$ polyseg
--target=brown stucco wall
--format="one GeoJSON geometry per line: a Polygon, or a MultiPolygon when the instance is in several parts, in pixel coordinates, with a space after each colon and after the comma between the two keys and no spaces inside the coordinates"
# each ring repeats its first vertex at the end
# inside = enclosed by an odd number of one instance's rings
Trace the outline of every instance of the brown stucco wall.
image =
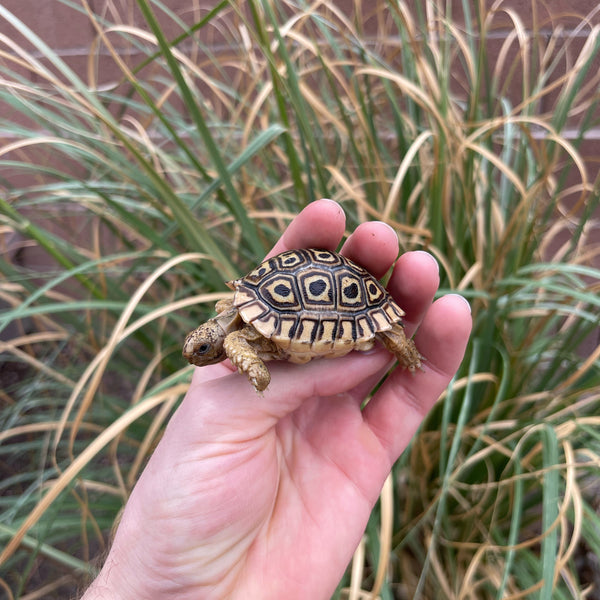
{"type": "MultiPolygon", "coordinates": [[[[90,62],[90,49],[98,36],[86,14],[75,10],[56,0],[0,0],[0,4],[21,20],[62,57],[64,61],[85,81],[90,81],[90,77],[98,77],[94,84],[101,85],[116,81],[121,75],[111,57],[106,53],[94,54],[94,64],[90,62]]],[[[574,57],[587,40],[587,30],[575,31],[582,15],[591,15],[591,24],[600,25],[600,11],[596,0],[507,0],[503,2],[484,0],[487,6],[497,5],[499,11],[494,18],[493,34],[488,41],[490,60],[495,61],[508,35],[514,31],[514,22],[520,22],[525,30],[535,25],[537,30],[549,32],[560,30],[564,36],[574,36],[569,54],[574,57]]],[[[135,0],[88,0],[90,8],[97,14],[106,14],[112,21],[142,27],[146,27],[135,0]]],[[[164,4],[185,23],[189,25],[197,21],[215,3],[201,4],[196,0],[165,0],[164,4]]],[[[588,170],[589,180],[597,178],[600,165],[600,124],[588,136],[581,148],[588,170]]],[[[522,92],[520,81],[513,73],[511,86],[505,93],[514,105],[518,105],[522,92]]],[[[214,48],[216,54],[227,51],[213,28],[201,34],[214,36],[203,41],[214,48]]],[[[0,18],[0,33],[10,36],[28,49],[28,42],[15,33],[14,29],[0,18]]],[[[181,29],[170,19],[163,19],[166,36],[171,39],[181,33],[181,29]]],[[[459,26],[463,17],[462,0],[452,0],[452,18],[459,26]]],[[[354,4],[353,0],[334,0],[334,4],[350,14],[354,4]]],[[[407,4],[416,12],[416,6],[427,6],[433,15],[435,3],[408,0],[407,4]]],[[[560,69],[552,76],[556,79],[570,67],[568,55],[560,64],[560,69]]],[[[550,111],[555,97],[549,95],[543,99],[542,111],[550,111]]],[[[547,42],[543,37],[536,42],[540,51],[545,51],[547,42]]],[[[375,0],[369,5],[372,15],[376,10],[377,3],[385,4],[384,0],[375,0]]],[[[374,33],[373,20],[364,24],[366,33],[374,33]]],[[[592,67],[591,73],[600,70],[600,60],[592,67]]],[[[132,48],[122,48],[126,60],[132,48]]],[[[35,74],[26,73],[35,83],[35,74]]],[[[0,139],[7,136],[0,130],[0,139]]],[[[18,114],[15,119],[23,119],[18,114]]]]}

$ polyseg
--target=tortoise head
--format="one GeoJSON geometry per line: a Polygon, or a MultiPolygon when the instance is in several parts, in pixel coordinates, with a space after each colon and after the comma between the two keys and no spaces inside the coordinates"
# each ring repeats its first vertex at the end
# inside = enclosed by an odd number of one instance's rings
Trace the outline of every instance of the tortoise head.
{"type": "Polygon", "coordinates": [[[224,348],[224,342],[226,333],[217,320],[211,319],[187,335],[184,343],[182,354],[190,363],[199,366],[204,366],[214,364],[220,362],[226,358],[226,354],[224,348]]]}

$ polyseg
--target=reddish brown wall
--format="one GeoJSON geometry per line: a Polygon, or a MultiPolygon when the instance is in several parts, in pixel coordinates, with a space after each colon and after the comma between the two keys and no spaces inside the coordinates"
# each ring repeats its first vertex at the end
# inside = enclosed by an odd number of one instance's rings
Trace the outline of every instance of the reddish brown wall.
{"type": "MultiPolygon", "coordinates": [[[[87,79],[89,49],[98,35],[86,15],[62,4],[59,0],[0,0],[1,4],[27,25],[47,44],[56,51],[67,64],[86,81],[87,79]]],[[[600,25],[600,12],[597,0],[506,0],[500,3],[496,0],[484,0],[488,8],[496,4],[500,5],[493,20],[493,35],[488,41],[490,60],[494,62],[508,34],[514,30],[514,21],[519,20],[527,30],[535,24],[537,30],[551,32],[561,28],[567,37],[581,21],[581,15],[592,15],[591,22],[596,25],[600,25]]],[[[110,20],[145,28],[145,23],[134,0],[88,0],[90,8],[97,14],[107,14],[110,20]]],[[[191,24],[197,21],[213,3],[200,3],[196,0],[164,0],[164,4],[186,24],[191,24]]],[[[112,80],[119,75],[112,59],[106,56],[106,61],[97,68],[101,84],[112,80]]],[[[161,19],[167,38],[172,38],[181,33],[181,29],[170,19],[161,19]]],[[[14,29],[0,19],[0,34],[5,33],[28,48],[27,42],[15,33],[14,29]]],[[[461,0],[452,0],[452,19],[460,25],[464,18],[461,0]]],[[[573,43],[570,53],[573,57],[586,41],[588,31],[582,30],[573,43]]],[[[354,0],[334,0],[334,4],[349,14],[352,10],[354,0]]],[[[385,0],[377,0],[366,4],[371,14],[375,14],[377,4],[386,4],[385,0]]],[[[417,4],[421,8],[428,3],[418,0],[408,0],[407,3],[415,13],[417,4]]],[[[520,91],[518,78],[514,77],[514,93],[507,96],[519,98],[520,91]]],[[[446,4],[437,0],[429,3],[431,13],[435,15],[434,4],[446,4]]],[[[222,40],[206,39],[207,44],[218,44],[222,40]]],[[[367,35],[372,28],[367,22],[365,28],[367,35]]],[[[600,69],[600,59],[592,71],[600,69]]],[[[214,35],[214,29],[209,29],[206,34],[214,35]]],[[[548,97],[546,101],[550,105],[553,97],[548,97]]],[[[600,129],[595,137],[600,137],[600,129]]],[[[369,22],[375,23],[375,17],[369,22]]]]}
{"type": "MultiPolygon", "coordinates": [[[[20,19],[61,56],[64,61],[86,81],[88,80],[89,50],[97,35],[88,17],[64,5],[58,0],[0,0],[2,5],[20,19]]],[[[494,18],[493,34],[488,41],[491,62],[495,60],[509,32],[514,31],[514,21],[519,19],[525,28],[531,28],[535,22],[537,30],[550,32],[562,28],[566,37],[581,21],[581,15],[592,15],[591,22],[596,25],[600,25],[600,11],[596,0],[506,0],[500,3],[496,0],[484,0],[487,7],[499,4],[498,11],[494,18]]],[[[107,14],[111,21],[146,27],[135,0],[88,0],[91,9],[98,14],[107,14]]],[[[165,4],[186,24],[195,23],[214,3],[201,3],[197,0],[163,0],[165,4]]],[[[600,123],[596,130],[591,132],[582,149],[589,169],[589,177],[593,180],[597,175],[600,162],[600,123]]],[[[100,54],[97,72],[101,84],[121,77],[112,58],[100,54]]],[[[507,96],[517,105],[522,94],[519,78],[513,77],[512,89],[507,90],[507,96]]],[[[582,30],[575,38],[571,45],[570,56],[575,56],[586,40],[588,31],[582,30]]],[[[462,0],[452,0],[452,19],[459,24],[463,19],[462,0]]],[[[15,34],[15,30],[0,19],[0,34],[7,34],[27,47],[27,42],[15,34]]],[[[171,20],[163,19],[166,36],[171,39],[182,32],[171,20]]],[[[334,4],[349,14],[354,5],[354,0],[334,0],[334,4]]],[[[386,4],[383,0],[363,4],[374,16],[378,3],[386,4]]],[[[552,110],[553,97],[550,95],[543,100],[542,110],[552,110]]],[[[419,0],[406,0],[413,11],[427,4],[419,0]]],[[[375,21],[374,17],[364,25],[367,35],[375,21]]],[[[446,5],[438,0],[428,4],[430,11],[435,15],[434,4],[446,5]]],[[[223,40],[205,39],[206,44],[218,44],[223,40]]],[[[570,67],[567,58],[560,67],[565,70],[570,67]]],[[[600,71],[600,63],[591,68],[591,73],[600,71]]],[[[544,45],[544,38],[535,43],[544,45]]],[[[27,74],[31,79],[35,80],[35,75],[27,74]]],[[[124,48],[125,55],[130,49],[124,48]]]]}

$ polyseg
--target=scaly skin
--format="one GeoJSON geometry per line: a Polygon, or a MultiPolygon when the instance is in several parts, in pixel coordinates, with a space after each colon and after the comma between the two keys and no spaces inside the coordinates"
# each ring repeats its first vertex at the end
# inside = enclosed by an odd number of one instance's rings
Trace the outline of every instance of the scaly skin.
{"type": "Polygon", "coordinates": [[[201,325],[187,336],[183,348],[183,355],[192,365],[203,366],[219,363],[227,357],[240,373],[245,374],[258,392],[262,392],[268,385],[270,381],[270,372],[263,361],[281,359],[285,357],[285,353],[281,350],[270,340],[262,336],[250,325],[244,325],[239,316],[237,310],[231,307],[231,301],[221,301],[216,305],[217,316],[209,320],[201,325]]]}
{"type": "Polygon", "coordinates": [[[404,329],[400,324],[395,324],[391,330],[383,332],[379,332],[377,336],[388,350],[395,355],[402,367],[407,368],[412,374],[418,369],[422,369],[422,362],[424,359],[418,351],[412,339],[408,339],[405,334],[404,329]]]}
{"type": "MultiPolygon", "coordinates": [[[[258,334],[253,327],[249,326],[240,330],[232,332],[225,338],[224,347],[227,356],[233,365],[237,368],[239,372],[246,375],[250,382],[258,392],[262,392],[267,387],[270,382],[271,377],[269,371],[257,350],[264,349],[265,343],[270,342],[258,334]]],[[[279,353],[276,346],[271,342],[272,352],[277,355],[279,353]]]]}

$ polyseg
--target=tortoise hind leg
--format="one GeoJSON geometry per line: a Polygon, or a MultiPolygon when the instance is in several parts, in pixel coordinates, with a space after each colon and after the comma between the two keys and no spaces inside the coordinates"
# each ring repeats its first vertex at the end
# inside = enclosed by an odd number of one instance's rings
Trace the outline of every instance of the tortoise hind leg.
{"type": "Polygon", "coordinates": [[[217,313],[221,313],[231,309],[233,308],[233,301],[230,297],[225,299],[221,299],[216,302],[215,306],[215,310],[217,313]]]}
{"type": "Polygon", "coordinates": [[[228,358],[240,373],[244,373],[258,392],[262,392],[269,385],[271,377],[268,369],[265,364],[264,360],[281,358],[281,353],[274,343],[263,337],[252,327],[248,326],[227,335],[224,342],[224,348],[228,358]]]}
{"type": "Polygon", "coordinates": [[[425,360],[418,351],[412,339],[408,339],[404,332],[404,328],[399,324],[395,324],[391,330],[379,332],[378,337],[387,349],[396,356],[401,366],[408,369],[412,374],[418,369],[422,369],[422,361],[425,360]]]}

